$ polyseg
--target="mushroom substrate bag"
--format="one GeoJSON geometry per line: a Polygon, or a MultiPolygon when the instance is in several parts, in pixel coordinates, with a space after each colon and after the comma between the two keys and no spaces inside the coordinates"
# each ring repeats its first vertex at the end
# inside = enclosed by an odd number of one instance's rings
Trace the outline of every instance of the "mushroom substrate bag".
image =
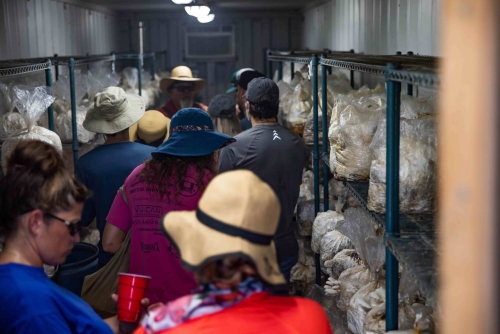
{"type": "Polygon", "coordinates": [[[13,89],[16,99],[15,104],[17,109],[24,120],[24,124],[18,117],[11,114],[4,115],[2,125],[2,131],[5,136],[2,146],[2,168],[5,173],[6,165],[8,157],[14,148],[20,141],[27,140],[38,140],[52,145],[62,153],[62,146],[58,135],[51,131],[36,125],[37,121],[44,112],[46,108],[52,104],[54,100],[49,88],[44,86],[35,87],[23,86],[15,86],[13,89]],[[12,121],[12,125],[8,123],[12,121]]]}
{"type": "MultiPolygon", "coordinates": [[[[421,213],[433,211],[435,202],[436,164],[437,159],[436,146],[436,121],[432,117],[425,119],[400,119],[401,134],[400,141],[400,153],[399,189],[400,211],[404,213],[421,213]]],[[[368,198],[368,208],[374,211],[384,213],[386,204],[386,133],[387,123],[385,118],[381,118],[374,138],[370,147],[372,154],[372,160],[370,172],[370,180],[368,198]]]]}

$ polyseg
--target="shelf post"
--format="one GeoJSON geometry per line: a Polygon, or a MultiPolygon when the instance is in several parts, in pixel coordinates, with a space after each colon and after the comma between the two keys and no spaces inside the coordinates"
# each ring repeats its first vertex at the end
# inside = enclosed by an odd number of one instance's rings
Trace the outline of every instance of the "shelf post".
{"type": "Polygon", "coordinates": [[[115,73],[116,71],[116,55],[114,52],[112,53],[113,59],[111,62],[111,69],[112,73],[115,73]]]}
{"type": "MultiPolygon", "coordinates": [[[[52,63],[50,59],[46,60],[49,64],[48,68],[45,70],[46,78],[46,86],[52,88],[52,63]]],[[[53,108],[53,104],[51,104],[48,108],[48,119],[49,129],[54,132],[54,121],[53,108]]]]}
{"type": "MultiPolygon", "coordinates": [[[[413,85],[411,84],[407,84],[407,95],[409,96],[413,96],[413,85]]],[[[409,51],[408,53],[407,51],[407,56],[412,56],[415,54],[411,51],[409,51]]]]}
{"type": "MultiPolygon", "coordinates": [[[[290,68],[291,74],[290,72],[291,76],[291,80],[295,79],[294,78],[295,70],[295,63],[293,62],[291,62],[290,68]]],[[[291,51],[291,55],[293,58],[294,54],[294,51],[291,51]]]]}
{"type": "MultiPolygon", "coordinates": [[[[385,238],[399,237],[399,152],[400,130],[400,105],[401,83],[391,81],[386,78],[387,86],[387,111],[386,150],[387,154],[386,161],[386,231],[385,238]]],[[[392,253],[386,246],[386,331],[398,330],[398,261],[392,253]]],[[[391,70],[397,70],[400,64],[388,64],[386,74],[391,70]]]]}
{"type": "MultiPolygon", "coordinates": [[[[87,64],[87,71],[90,71],[91,70],[91,66],[90,62],[88,63],[87,64]]],[[[86,56],[88,59],[90,55],[89,54],[88,52],[86,55],[86,56]]]]}
{"type": "Polygon", "coordinates": [[[150,66],[151,80],[154,81],[155,79],[155,54],[153,53],[151,60],[151,68],[150,66]]]}
{"type": "Polygon", "coordinates": [[[278,81],[283,79],[283,61],[279,61],[277,64],[278,76],[278,81]]]}
{"type": "Polygon", "coordinates": [[[77,164],[79,147],[78,140],[77,128],[76,113],[76,107],[75,84],[75,76],[74,74],[75,62],[73,58],[71,58],[68,65],[69,69],[70,83],[71,109],[72,125],[73,143],[72,144],[73,156],[75,172],[76,172],[76,168],[77,164]]]}
{"type": "Polygon", "coordinates": [[[59,66],[57,60],[58,54],[54,54],[55,66],[55,80],[57,81],[59,78],[59,66]]]}
{"type": "Polygon", "coordinates": [[[138,78],[138,92],[142,97],[142,67],[143,55],[141,54],[139,54],[137,60],[138,78]]]}
{"type": "MultiPolygon", "coordinates": [[[[354,71],[352,70],[350,70],[350,80],[351,86],[354,90],[355,83],[354,80],[355,82],[354,75],[354,71]]],[[[355,52],[353,48],[352,50],[351,48],[350,53],[354,54],[355,52]]]]}
{"type": "MultiPolygon", "coordinates": [[[[311,60],[312,72],[312,76],[311,76],[313,91],[312,90],[313,98],[313,126],[314,140],[313,159],[314,181],[314,216],[316,217],[320,209],[319,176],[319,147],[318,124],[318,58],[314,54],[311,60]]],[[[316,279],[316,284],[321,285],[321,277],[320,258],[320,254],[315,253],[316,279]]]]}
{"type": "Polygon", "coordinates": [[[266,50],[266,54],[267,72],[268,78],[273,79],[273,70],[272,61],[269,60],[269,56],[271,52],[270,49],[268,49],[266,50]]]}
{"type": "MultiPolygon", "coordinates": [[[[328,155],[328,149],[327,142],[328,144],[327,135],[328,131],[327,116],[328,111],[327,98],[328,93],[327,86],[327,65],[321,65],[322,81],[322,139],[322,153],[323,159],[328,155]]],[[[329,167],[324,159],[323,162],[323,180],[324,202],[323,200],[324,208],[324,212],[329,211],[329,182],[328,184],[329,167]]]]}

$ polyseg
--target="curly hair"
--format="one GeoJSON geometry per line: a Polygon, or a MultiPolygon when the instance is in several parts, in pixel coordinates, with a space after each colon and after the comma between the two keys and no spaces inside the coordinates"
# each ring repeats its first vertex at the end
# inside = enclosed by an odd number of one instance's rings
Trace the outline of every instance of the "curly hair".
{"type": "Polygon", "coordinates": [[[167,196],[167,200],[170,201],[170,179],[173,178],[175,187],[174,198],[177,203],[179,203],[178,197],[184,187],[186,174],[191,167],[195,168],[197,177],[196,182],[199,191],[203,192],[207,185],[202,180],[208,176],[210,180],[216,175],[217,169],[217,154],[215,152],[210,154],[202,156],[192,157],[175,156],[166,154],[158,155],[146,162],[144,167],[141,172],[140,176],[146,183],[149,188],[158,188],[158,193],[160,200],[167,196]]]}

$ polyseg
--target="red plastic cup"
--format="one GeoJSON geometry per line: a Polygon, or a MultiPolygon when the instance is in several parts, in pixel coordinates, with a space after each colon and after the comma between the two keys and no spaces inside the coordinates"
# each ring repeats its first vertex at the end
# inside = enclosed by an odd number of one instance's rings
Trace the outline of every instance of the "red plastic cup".
{"type": "Polygon", "coordinates": [[[131,322],[135,323],[139,321],[142,307],[141,301],[145,296],[147,287],[151,278],[146,276],[124,273],[119,273],[118,300],[118,321],[131,322]]]}

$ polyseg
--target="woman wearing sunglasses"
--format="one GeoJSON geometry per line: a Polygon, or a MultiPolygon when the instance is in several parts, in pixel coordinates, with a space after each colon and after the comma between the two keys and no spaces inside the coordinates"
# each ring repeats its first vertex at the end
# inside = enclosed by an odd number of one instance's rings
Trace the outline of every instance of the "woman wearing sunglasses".
{"type": "Polygon", "coordinates": [[[87,189],[68,172],[60,155],[51,145],[37,141],[26,141],[18,143],[7,162],[8,169],[4,178],[0,180],[0,234],[4,239],[3,250],[0,255],[0,333],[114,333],[110,325],[116,326],[114,317],[104,321],[83,301],[77,296],[51,282],[44,273],[43,264],[54,265],[62,264],[70,253],[74,243],[80,241],[79,232],[81,228],[80,218],[84,202],[87,197],[87,189]]]}

